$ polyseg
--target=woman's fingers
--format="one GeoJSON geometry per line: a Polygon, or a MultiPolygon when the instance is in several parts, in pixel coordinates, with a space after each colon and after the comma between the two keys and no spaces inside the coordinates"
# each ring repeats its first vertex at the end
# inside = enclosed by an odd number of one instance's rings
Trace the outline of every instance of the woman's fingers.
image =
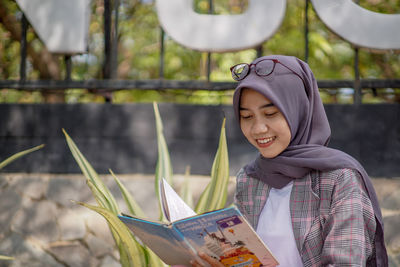
{"type": "Polygon", "coordinates": [[[205,267],[203,266],[196,261],[194,260],[192,260],[191,263],[192,267],[205,267]]]}
{"type": "MultiPolygon", "coordinates": [[[[202,252],[198,252],[200,253],[198,254],[200,258],[201,258],[208,263],[213,267],[224,267],[224,265],[216,259],[202,252]]],[[[201,266],[200,264],[199,266],[201,266]]]]}

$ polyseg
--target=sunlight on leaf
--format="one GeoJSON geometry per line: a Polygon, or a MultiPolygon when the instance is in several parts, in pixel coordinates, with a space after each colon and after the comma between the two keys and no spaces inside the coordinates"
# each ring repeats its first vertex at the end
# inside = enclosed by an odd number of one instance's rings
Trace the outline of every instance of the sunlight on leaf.
{"type": "Polygon", "coordinates": [[[162,178],[166,179],[168,183],[172,186],[173,184],[173,175],[172,166],[168,149],[163,133],[163,126],[160,114],[158,108],[157,103],[153,102],[156,124],[157,135],[158,153],[158,158],[156,167],[155,178],[155,190],[159,203],[159,217],[161,222],[166,220],[162,212],[161,208],[161,204],[159,184],[162,178]]]}
{"type": "Polygon", "coordinates": [[[99,203],[99,205],[109,209],[115,214],[119,214],[119,212],[116,201],[112,194],[99,177],[97,173],[86,159],[82,154],[72,139],[67,133],[64,129],[62,129],[67,141],[69,147],[73,156],[78,164],[81,170],[86,178],[87,182],[90,187],[95,198],[99,203]]]}
{"type": "Polygon", "coordinates": [[[181,187],[180,194],[181,197],[186,204],[193,209],[194,206],[193,201],[193,196],[190,185],[190,166],[187,166],[185,171],[184,180],[181,187]]]}
{"type": "Polygon", "coordinates": [[[109,170],[114,179],[117,184],[126,203],[130,213],[132,215],[144,218],[146,218],[146,215],[137,203],[133,197],[122,183],[116,176],[111,169],[109,170]]]}
{"type": "Polygon", "coordinates": [[[77,203],[96,212],[105,218],[113,232],[117,234],[119,238],[119,243],[127,253],[123,256],[127,256],[124,261],[126,262],[120,262],[125,266],[145,266],[146,261],[141,247],[133,237],[130,231],[124,223],[112,212],[105,208],[90,205],[86,203],[82,202],[77,202],[77,203]]]}
{"type": "Polygon", "coordinates": [[[195,209],[195,213],[202,213],[208,211],[219,209],[223,208],[225,206],[227,197],[227,190],[229,179],[229,164],[227,144],[226,137],[225,128],[225,124],[226,120],[224,117],[223,123],[221,129],[219,144],[215,158],[213,164],[211,174],[211,180],[201,195],[195,209]]]}
{"type": "Polygon", "coordinates": [[[0,260],[14,260],[15,258],[14,257],[4,256],[0,255],[0,260]]]}
{"type": "Polygon", "coordinates": [[[15,160],[27,154],[31,153],[40,149],[44,147],[46,145],[42,144],[41,145],[34,147],[33,148],[22,151],[15,154],[5,160],[1,162],[0,163],[0,170],[15,160]]]}

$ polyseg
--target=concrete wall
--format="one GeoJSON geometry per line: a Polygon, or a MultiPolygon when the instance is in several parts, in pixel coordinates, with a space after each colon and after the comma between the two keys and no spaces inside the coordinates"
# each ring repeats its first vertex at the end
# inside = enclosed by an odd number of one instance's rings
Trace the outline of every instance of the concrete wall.
{"type": "MultiPolygon", "coordinates": [[[[81,173],[68,148],[61,130],[65,129],[77,144],[81,151],[99,173],[107,173],[109,168],[118,173],[154,173],[157,156],[157,147],[154,114],[152,104],[126,104],[122,105],[110,104],[0,104],[0,160],[4,159],[12,154],[45,142],[45,148],[10,164],[2,171],[9,172],[50,173],[81,173]]],[[[175,173],[183,173],[187,165],[191,165],[191,172],[195,174],[209,175],[217,147],[220,129],[224,114],[227,118],[227,134],[231,173],[232,176],[247,162],[255,157],[256,152],[244,139],[236,123],[231,106],[198,106],[161,103],[159,107],[164,125],[164,132],[168,145],[175,173]]],[[[383,105],[325,105],[332,131],[331,147],[342,149],[358,159],[365,167],[371,176],[380,177],[400,177],[400,105],[392,104],[383,105]]]]}

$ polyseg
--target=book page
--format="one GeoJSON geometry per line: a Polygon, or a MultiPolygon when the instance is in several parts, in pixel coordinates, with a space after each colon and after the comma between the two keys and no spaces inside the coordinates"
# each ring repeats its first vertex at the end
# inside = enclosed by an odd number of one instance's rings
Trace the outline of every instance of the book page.
{"type": "Polygon", "coordinates": [[[233,207],[203,214],[193,217],[174,222],[173,225],[184,238],[186,242],[197,251],[201,251],[220,261],[225,266],[240,266],[257,267],[261,266],[270,267],[277,266],[278,262],[253,229],[244,218],[237,208],[233,207]]]}
{"type": "Polygon", "coordinates": [[[136,217],[123,215],[125,216],[118,216],[122,222],[124,222],[130,230],[134,233],[135,237],[140,239],[140,241],[150,248],[155,253],[168,265],[180,265],[184,264],[190,267],[190,260],[197,257],[196,253],[182,240],[180,239],[179,235],[174,234],[174,230],[169,225],[157,222],[144,220],[136,217]]]}
{"type": "Polygon", "coordinates": [[[196,215],[196,214],[182,199],[168,183],[163,177],[160,183],[160,193],[162,194],[161,198],[163,207],[164,214],[169,221],[172,222],[185,218],[190,217],[196,215]]]}

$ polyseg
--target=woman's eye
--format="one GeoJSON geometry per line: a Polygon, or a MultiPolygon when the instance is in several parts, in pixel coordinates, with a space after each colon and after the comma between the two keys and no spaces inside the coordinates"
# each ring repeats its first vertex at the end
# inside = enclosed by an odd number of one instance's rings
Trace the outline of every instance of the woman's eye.
{"type": "Polygon", "coordinates": [[[241,118],[244,119],[249,119],[253,116],[249,115],[241,115],[241,118]]]}
{"type": "Polygon", "coordinates": [[[275,115],[278,114],[277,110],[276,112],[272,112],[266,113],[265,114],[266,117],[270,117],[275,115]]]}

